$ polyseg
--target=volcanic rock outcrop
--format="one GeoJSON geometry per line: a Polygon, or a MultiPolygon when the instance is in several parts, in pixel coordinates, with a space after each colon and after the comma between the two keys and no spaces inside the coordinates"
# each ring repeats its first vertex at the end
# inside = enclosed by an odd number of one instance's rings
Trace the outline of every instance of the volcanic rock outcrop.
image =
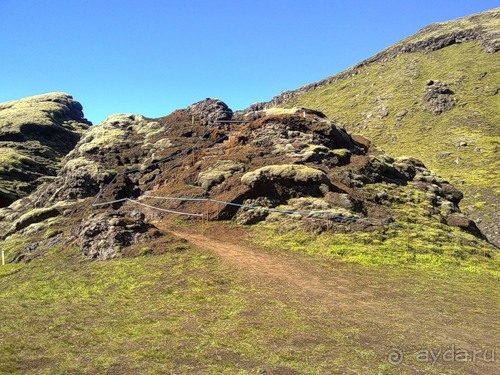
{"type": "Polygon", "coordinates": [[[0,207],[5,207],[19,198],[27,195],[48,178],[55,175],[60,168],[60,160],[75,147],[81,135],[92,124],[84,118],[81,104],[76,101],[69,95],[62,93],[51,93],[3,103],[0,104],[0,207]]]}
{"type": "Polygon", "coordinates": [[[413,222],[430,220],[454,225],[481,237],[473,222],[461,218],[459,206],[462,194],[445,180],[427,169],[420,161],[408,157],[394,158],[386,155],[364,137],[351,135],[321,113],[303,108],[251,111],[233,113],[220,100],[208,99],[162,118],[150,119],[137,115],[115,115],[89,130],[65,159],[65,164],[53,181],[44,184],[33,194],[0,211],[0,229],[5,236],[21,236],[28,239],[28,245],[18,254],[28,254],[30,259],[34,257],[33,243],[44,244],[53,236],[46,235],[55,231],[67,233],[66,242],[75,241],[80,247],[81,254],[92,259],[107,259],[122,253],[121,249],[149,241],[158,236],[158,230],[147,221],[163,219],[173,211],[203,214],[210,220],[232,219],[242,224],[255,224],[259,222],[292,222],[315,231],[332,230],[342,232],[377,230],[396,221],[404,221],[411,213],[413,222]]]}

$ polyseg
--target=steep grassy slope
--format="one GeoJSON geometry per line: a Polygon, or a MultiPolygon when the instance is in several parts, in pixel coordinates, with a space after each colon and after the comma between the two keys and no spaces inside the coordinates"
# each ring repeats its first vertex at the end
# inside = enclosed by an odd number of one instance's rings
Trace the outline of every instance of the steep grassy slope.
{"type": "Polygon", "coordinates": [[[318,109],[337,120],[351,132],[361,133],[371,139],[389,154],[398,156],[409,155],[419,158],[431,169],[437,172],[464,191],[465,197],[461,206],[479,222],[482,230],[492,239],[498,241],[500,237],[499,218],[497,214],[500,194],[500,160],[499,156],[500,138],[500,66],[497,53],[486,53],[497,50],[500,19],[498,9],[493,11],[446,23],[432,25],[391,48],[346,72],[273,99],[273,103],[286,107],[301,106],[318,109]],[[431,85],[429,80],[436,81],[449,91],[440,99],[448,100],[449,108],[438,115],[432,112],[440,105],[424,100],[424,95],[431,85]],[[459,43],[458,32],[468,35],[475,30],[478,34],[469,42],[459,43]],[[440,43],[440,38],[445,40],[454,34],[453,42],[440,43]]]}

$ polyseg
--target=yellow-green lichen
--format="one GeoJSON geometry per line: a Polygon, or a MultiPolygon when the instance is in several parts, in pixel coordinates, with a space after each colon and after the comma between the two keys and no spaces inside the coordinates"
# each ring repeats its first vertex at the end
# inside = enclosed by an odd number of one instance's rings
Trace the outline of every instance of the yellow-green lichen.
{"type": "Polygon", "coordinates": [[[205,171],[199,173],[197,181],[197,184],[205,189],[209,189],[213,186],[222,182],[236,173],[244,171],[244,164],[235,162],[231,160],[220,160],[212,167],[205,171]]]}
{"type": "Polygon", "coordinates": [[[272,165],[263,167],[251,172],[249,172],[242,176],[241,180],[245,185],[252,186],[259,180],[262,178],[275,179],[275,178],[282,179],[289,179],[298,182],[318,182],[324,180],[326,177],[325,173],[317,169],[302,165],[283,164],[281,165],[272,165]]]}

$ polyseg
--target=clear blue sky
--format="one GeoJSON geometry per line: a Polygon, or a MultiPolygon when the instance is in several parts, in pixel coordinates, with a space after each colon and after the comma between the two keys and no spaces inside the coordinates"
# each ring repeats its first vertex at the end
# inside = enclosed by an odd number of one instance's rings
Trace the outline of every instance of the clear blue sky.
{"type": "Polygon", "coordinates": [[[242,109],[254,102],[268,100],[282,91],[296,88],[339,72],[414,33],[429,23],[448,20],[494,8],[499,1],[455,0],[384,1],[296,0],[75,0],[0,0],[0,102],[52,91],[65,91],[82,103],[86,116],[96,124],[112,113],[137,113],[152,117],[158,117],[207,97],[218,97],[234,109],[242,109]]]}

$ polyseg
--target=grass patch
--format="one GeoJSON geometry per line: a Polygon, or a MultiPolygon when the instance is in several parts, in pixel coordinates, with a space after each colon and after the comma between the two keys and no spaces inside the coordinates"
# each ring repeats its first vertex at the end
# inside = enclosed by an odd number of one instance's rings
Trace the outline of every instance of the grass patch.
{"type": "Polygon", "coordinates": [[[271,249],[278,249],[297,252],[319,256],[334,260],[368,266],[389,266],[418,269],[428,269],[440,272],[446,272],[450,270],[457,270],[475,274],[488,273],[495,277],[500,277],[500,263],[498,259],[498,251],[486,243],[478,240],[473,237],[457,231],[446,232],[435,227],[412,225],[405,228],[382,228],[378,231],[369,233],[357,232],[347,234],[326,232],[319,235],[307,231],[296,225],[285,225],[281,223],[255,226],[253,230],[253,240],[256,245],[271,249]]]}
{"type": "MultiPolygon", "coordinates": [[[[224,269],[216,258],[192,250],[155,256],[99,262],[83,261],[75,256],[77,249],[59,249],[51,252],[42,259],[25,265],[13,264],[0,268],[2,287],[0,291],[2,324],[0,328],[0,368],[3,373],[42,373],[59,374],[76,372],[97,373],[112,371],[123,373],[155,373],[169,371],[188,373],[194,371],[221,373],[247,372],[258,367],[265,369],[285,368],[313,373],[322,367],[321,363],[311,364],[293,352],[285,343],[315,327],[306,323],[296,310],[277,300],[260,300],[258,312],[254,304],[260,297],[224,269]]],[[[313,347],[311,353],[324,353],[329,348],[313,347]]]]}

